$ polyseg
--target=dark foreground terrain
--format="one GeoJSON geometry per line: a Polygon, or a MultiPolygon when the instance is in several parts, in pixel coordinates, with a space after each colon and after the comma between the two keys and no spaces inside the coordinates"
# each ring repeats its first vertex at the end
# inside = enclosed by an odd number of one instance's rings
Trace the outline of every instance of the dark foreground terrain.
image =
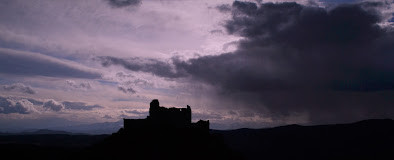
{"type": "Polygon", "coordinates": [[[125,133],[121,130],[117,133],[110,135],[84,135],[52,134],[48,133],[32,135],[0,135],[0,152],[3,157],[9,157],[13,159],[31,158],[38,159],[276,159],[390,159],[394,159],[394,121],[389,119],[383,120],[368,120],[350,124],[307,126],[292,125],[266,129],[242,129],[226,131],[212,130],[210,134],[181,130],[170,131],[166,130],[153,130],[134,133],[125,133]]]}
{"type": "Polygon", "coordinates": [[[379,120],[367,120],[349,124],[309,126],[290,125],[267,129],[242,129],[227,131],[213,131],[219,133],[223,136],[226,143],[230,148],[239,152],[247,159],[312,159],[316,160],[333,159],[394,159],[394,121],[390,119],[383,119],[379,120]]]}

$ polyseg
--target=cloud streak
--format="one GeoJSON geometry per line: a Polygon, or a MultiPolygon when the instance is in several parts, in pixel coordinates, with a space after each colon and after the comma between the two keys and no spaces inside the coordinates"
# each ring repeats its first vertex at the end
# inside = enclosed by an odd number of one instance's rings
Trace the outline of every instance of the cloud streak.
{"type": "Polygon", "coordinates": [[[57,112],[61,111],[65,109],[74,110],[83,110],[87,111],[99,108],[103,108],[104,107],[96,104],[94,105],[87,105],[86,103],[82,102],[73,102],[67,101],[59,102],[52,99],[50,99],[43,104],[43,108],[49,109],[57,112]]]}
{"type": "Polygon", "coordinates": [[[178,71],[172,70],[174,69],[171,63],[151,58],[137,58],[139,57],[132,58],[128,58],[126,59],[108,56],[103,56],[101,57],[97,57],[96,60],[100,62],[104,67],[108,67],[112,65],[118,65],[132,71],[142,72],[146,72],[151,73],[158,76],[163,77],[173,78],[177,78],[185,76],[185,74],[178,71]]]}
{"type": "Polygon", "coordinates": [[[9,49],[0,48],[0,73],[13,75],[36,76],[62,77],[82,78],[93,79],[102,77],[99,73],[90,70],[85,67],[69,62],[67,62],[51,57],[36,53],[30,52],[20,51],[9,49]]]}
{"type": "Polygon", "coordinates": [[[97,104],[93,105],[87,105],[86,103],[82,102],[73,102],[65,101],[61,103],[64,105],[65,109],[78,110],[92,110],[94,109],[103,108],[103,106],[97,104]]]}
{"type": "Polygon", "coordinates": [[[28,94],[33,94],[38,93],[30,87],[28,86],[23,85],[25,84],[20,83],[16,83],[14,84],[8,85],[4,85],[2,86],[2,90],[7,91],[16,91],[28,94]]]}
{"type": "Polygon", "coordinates": [[[52,99],[44,100],[40,100],[31,98],[15,97],[4,97],[0,96],[0,113],[8,114],[12,113],[27,114],[33,113],[37,113],[41,111],[49,111],[58,112],[66,110],[73,111],[90,111],[94,109],[105,108],[102,106],[97,104],[93,105],[89,105],[83,102],[58,101],[52,99]]]}
{"type": "Polygon", "coordinates": [[[119,8],[130,6],[137,6],[141,4],[143,2],[140,0],[107,0],[110,5],[114,7],[119,8]]]}

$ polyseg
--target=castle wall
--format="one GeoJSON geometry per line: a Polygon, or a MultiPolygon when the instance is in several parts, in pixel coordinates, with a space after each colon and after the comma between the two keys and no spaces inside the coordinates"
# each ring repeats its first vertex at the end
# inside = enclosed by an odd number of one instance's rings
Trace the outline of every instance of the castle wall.
{"type": "Polygon", "coordinates": [[[209,131],[209,121],[203,121],[201,120],[196,123],[192,123],[191,118],[191,109],[189,105],[185,108],[173,108],[175,107],[170,108],[160,107],[158,100],[153,100],[150,104],[149,112],[149,116],[145,119],[124,119],[124,129],[128,132],[151,129],[160,128],[176,128],[180,129],[184,128],[195,129],[200,130],[209,131]]]}
{"type": "Polygon", "coordinates": [[[123,128],[127,131],[138,131],[144,129],[146,129],[149,125],[148,120],[146,119],[123,119],[124,121],[124,126],[123,128]]]}
{"type": "Polygon", "coordinates": [[[163,125],[169,125],[177,127],[185,127],[191,124],[191,109],[185,108],[173,108],[157,107],[150,110],[150,114],[148,119],[154,124],[163,125]]]}

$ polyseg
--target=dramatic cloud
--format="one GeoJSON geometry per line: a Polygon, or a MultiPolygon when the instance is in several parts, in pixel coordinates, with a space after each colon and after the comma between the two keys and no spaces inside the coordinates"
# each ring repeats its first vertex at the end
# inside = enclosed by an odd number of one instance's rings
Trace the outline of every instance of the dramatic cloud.
{"type": "MultiPolygon", "coordinates": [[[[258,100],[277,116],[289,115],[293,112],[308,112],[312,122],[331,121],[336,118],[342,120],[352,120],[370,117],[386,117],[394,114],[389,104],[394,102],[388,96],[393,94],[394,84],[394,64],[389,60],[394,58],[394,33],[392,29],[378,26],[382,19],[376,7],[383,5],[378,3],[366,3],[346,5],[341,5],[331,9],[303,6],[296,3],[266,3],[259,6],[253,3],[235,1],[232,7],[232,19],[226,22],[225,27],[230,34],[236,34],[244,37],[236,52],[217,56],[209,56],[192,59],[187,62],[174,63],[177,67],[190,74],[194,78],[220,87],[228,97],[245,99],[249,102],[258,100]],[[376,115],[370,115],[372,111],[376,115]]],[[[249,109],[257,109],[249,105],[249,109]]]]}
{"type": "MultiPolygon", "coordinates": [[[[33,104],[40,114],[0,114],[0,123],[5,124],[13,119],[18,119],[31,122],[30,119],[42,119],[51,116],[83,123],[90,123],[109,120],[102,117],[107,114],[115,121],[118,117],[118,111],[128,109],[139,109],[155,97],[167,102],[173,106],[187,102],[192,105],[200,100],[195,98],[194,94],[204,94],[193,90],[204,84],[194,83],[194,87],[188,87],[189,81],[188,76],[193,77],[188,73],[177,69],[173,61],[206,55],[215,55],[235,49],[239,37],[226,34],[224,27],[219,24],[230,16],[218,11],[214,8],[222,3],[230,3],[226,0],[179,1],[137,0],[104,0],[80,1],[56,0],[52,1],[42,0],[26,1],[22,0],[0,1],[0,88],[1,96],[11,97],[20,96],[33,104]],[[22,83],[38,92],[34,94],[22,94],[20,89],[3,90],[2,85],[9,85],[15,83],[22,83]],[[92,61],[92,57],[102,57],[103,62],[108,58],[108,64],[115,67],[104,68],[92,61]],[[112,107],[90,107],[98,104],[112,107]],[[132,71],[127,71],[118,66],[123,66],[132,71]],[[120,57],[142,57],[140,58],[118,58],[120,57]],[[185,78],[183,82],[179,83],[179,78],[185,78]],[[175,55],[181,57],[170,60],[175,55]],[[50,98],[54,101],[47,102],[50,98]],[[226,47],[221,45],[228,43],[226,47]]],[[[233,6],[227,5],[227,13],[231,12],[233,6]]],[[[33,123],[43,123],[42,127],[46,127],[47,122],[37,121],[33,123]]],[[[196,111],[207,102],[201,102],[200,106],[194,108],[196,111]]],[[[10,122],[6,127],[12,126],[10,122]]]]}
{"type": "Polygon", "coordinates": [[[29,94],[34,94],[37,92],[35,91],[31,88],[32,87],[26,86],[25,85],[21,83],[17,83],[15,84],[7,85],[3,85],[2,88],[2,90],[7,91],[16,91],[29,94]]]}
{"type": "Polygon", "coordinates": [[[124,59],[112,57],[100,57],[103,66],[118,65],[133,71],[147,72],[157,76],[175,79],[185,77],[198,81],[216,86],[222,95],[230,100],[239,100],[244,102],[243,107],[261,112],[270,112],[274,117],[279,118],[296,113],[308,113],[312,122],[317,122],[349,120],[372,117],[385,117],[394,115],[394,109],[390,108],[390,104],[394,103],[392,97],[394,90],[394,45],[394,33],[392,28],[379,25],[385,22],[379,9],[386,7],[384,3],[362,3],[338,5],[332,8],[322,8],[311,6],[305,6],[295,3],[264,3],[260,4],[235,1],[232,6],[218,6],[219,10],[226,13],[231,13],[232,18],[223,25],[229,34],[242,36],[238,48],[235,52],[218,55],[198,57],[184,61],[175,56],[167,62],[158,60],[135,58],[124,59]]]}
{"type": "Polygon", "coordinates": [[[15,113],[24,114],[28,114],[33,112],[37,112],[33,105],[29,100],[25,99],[18,100],[14,100],[10,98],[0,97],[0,113],[6,114],[15,113]]]}
{"type": "Polygon", "coordinates": [[[61,103],[51,99],[51,100],[46,101],[43,105],[43,108],[49,109],[54,111],[58,111],[57,112],[62,110],[64,109],[64,105],[61,103]]]}
{"type": "Polygon", "coordinates": [[[226,90],[235,91],[253,91],[295,89],[307,89],[326,88],[338,90],[372,91],[377,90],[389,90],[394,89],[394,65],[388,60],[394,58],[390,52],[394,51],[392,43],[394,36],[393,32],[377,25],[380,21],[379,13],[367,4],[344,5],[328,10],[321,8],[303,6],[296,3],[266,3],[258,7],[253,3],[235,1],[233,5],[233,18],[224,25],[230,34],[237,34],[245,37],[241,42],[238,50],[234,53],[202,57],[184,62],[180,61],[174,64],[178,70],[184,71],[201,80],[215,85],[219,85],[226,90]]]}
{"type": "Polygon", "coordinates": [[[152,98],[157,98],[171,106],[192,105],[194,118],[211,119],[212,124],[227,126],[237,122],[240,127],[256,126],[260,127],[291,123],[322,123],[341,122],[371,118],[393,118],[394,71],[393,63],[394,43],[393,3],[389,1],[364,2],[364,0],[298,0],[294,3],[281,3],[289,0],[249,0],[245,1],[211,0],[186,1],[156,0],[95,0],[91,1],[45,0],[0,0],[0,94],[8,99],[1,108],[0,121],[7,129],[13,120],[27,121],[37,119],[34,123],[49,124],[38,120],[50,116],[82,123],[92,123],[115,120],[122,114],[139,118],[145,115],[123,111],[144,111],[152,98]]]}
{"type": "Polygon", "coordinates": [[[74,64],[70,62],[61,61],[61,60],[51,57],[36,53],[20,51],[8,49],[0,48],[0,73],[7,74],[15,75],[34,76],[39,76],[62,77],[87,78],[93,79],[94,78],[100,78],[101,76],[100,74],[89,70],[79,65],[74,64]]]}

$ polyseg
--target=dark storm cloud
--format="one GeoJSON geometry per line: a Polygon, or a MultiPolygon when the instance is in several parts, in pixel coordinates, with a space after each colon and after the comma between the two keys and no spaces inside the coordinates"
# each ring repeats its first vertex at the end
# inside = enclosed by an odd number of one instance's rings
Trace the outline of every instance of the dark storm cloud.
{"type": "Polygon", "coordinates": [[[7,74],[15,75],[32,76],[39,76],[62,77],[85,78],[89,78],[91,79],[96,78],[100,78],[101,76],[100,74],[95,72],[84,69],[79,66],[73,65],[74,64],[64,62],[55,58],[35,53],[19,51],[8,49],[4,49],[0,48],[0,73],[7,74]]]}
{"type": "Polygon", "coordinates": [[[32,88],[21,83],[17,83],[9,85],[4,85],[2,86],[2,90],[7,91],[16,91],[29,94],[35,94],[36,92],[36,91],[32,89],[32,88]]]}
{"type": "Polygon", "coordinates": [[[243,37],[236,52],[217,56],[208,56],[192,59],[187,62],[181,61],[174,61],[175,68],[182,73],[185,72],[200,80],[216,85],[220,85],[224,89],[234,91],[254,91],[286,89],[308,89],[325,88],[337,90],[366,91],[389,90],[394,89],[394,66],[392,62],[394,47],[393,43],[394,35],[392,31],[384,29],[377,25],[381,19],[378,11],[370,7],[376,5],[368,3],[338,6],[330,10],[314,7],[307,7],[294,3],[265,3],[258,7],[254,3],[237,1],[233,3],[232,19],[225,24],[228,33],[239,35],[243,37]]]}
{"type": "Polygon", "coordinates": [[[123,7],[132,6],[137,6],[141,4],[143,2],[140,0],[107,0],[108,2],[111,6],[119,8],[123,7]]]}
{"type": "MultiPolygon", "coordinates": [[[[394,53],[394,31],[389,28],[383,28],[377,24],[383,20],[378,8],[384,5],[380,3],[365,3],[340,5],[330,9],[303,6],[296,3],[266,3],[256,7],[252,3],[234,2],[232,8],[232,19],[226,22],[225,27],[229,33],[245,37],[240,42],[238,50],[234,53],[215,56],[202,57],[174,64],[188,73],[201,80],[221,87],[225,95],[234,98],[244,99],[249,103],[257,100],[278,118],[297,112],[308,112],[312,123],[357,120],[365,118],[388,117],[394,117],[394,110],[391,106],[394,102],[391,98],[394,94],[394,53]]],[[[249,109],[260,110],[254,105],[246,105],[249,109]]]]}
{"type": "Polygon", "coordinates": [[[237,91],[258,92],[264,90],[311,89],[324,89],[358,91],[367,91],[390,90],[394,89],[394,66],[392,62],[394,47],[393,43],[394,33],[389,29],[381,28],[378,24],[382,19],[375,7],[384,4],[376,3],[364,3],[338,6],[329,10],[316,7],[307,7],[294,3],[265,3],[258,7],[256,3],[235,1],[232,6],[232,19],[226,22],[225,27],[230,34],[235,34],[244,37],[240,42],[238,50],[234,52],[215,56],[206,56],[184,61],[174,58],[169,63],[153,59],[132,58],[126,59],[111,57],[100,57],[103,66],[120,65],[127,69],[134,71],[148,72],[161,77],[176,78],[190,76],[197,80],[220,86],[224,89],[231,91],[237,91]]]}
{"type": "MultiPolygon", "coordinates": [[[[386,4],[380,3],[369,3],[343,4],[328,9],[310,6],[305,6],[295,3],[265,3],[259,4],[235,1],[231,7],[232,18],[226,22],[224,26],[229,34],[243,36],[236,51],[219,55],[205,56],[184,61],[174,57],[168,62],[149,59],[148,63],[138,63],[139,59],[123,59],[111,57],[101,57],[101,61],[104,66],[119,65],[133,71],[147,72],[162,77],[171,78],[188,77],[193,80],[211,84],[219,88],[221,94],[230,99],[238,99],[243,100],[246,108],[263,112],[265,107],[277,118],[303,112],[309,113],[311,122],[326,122],[334,120],[343,121],[369,117],[394,117],[394,110],[391,106],[394,102],[394,62],[394,33],[392,28],[384,28],[378,24],[384,21],[379,9],[386,4]]],[[[218,8],[223,11],[223,6],[218,8]]]]}

